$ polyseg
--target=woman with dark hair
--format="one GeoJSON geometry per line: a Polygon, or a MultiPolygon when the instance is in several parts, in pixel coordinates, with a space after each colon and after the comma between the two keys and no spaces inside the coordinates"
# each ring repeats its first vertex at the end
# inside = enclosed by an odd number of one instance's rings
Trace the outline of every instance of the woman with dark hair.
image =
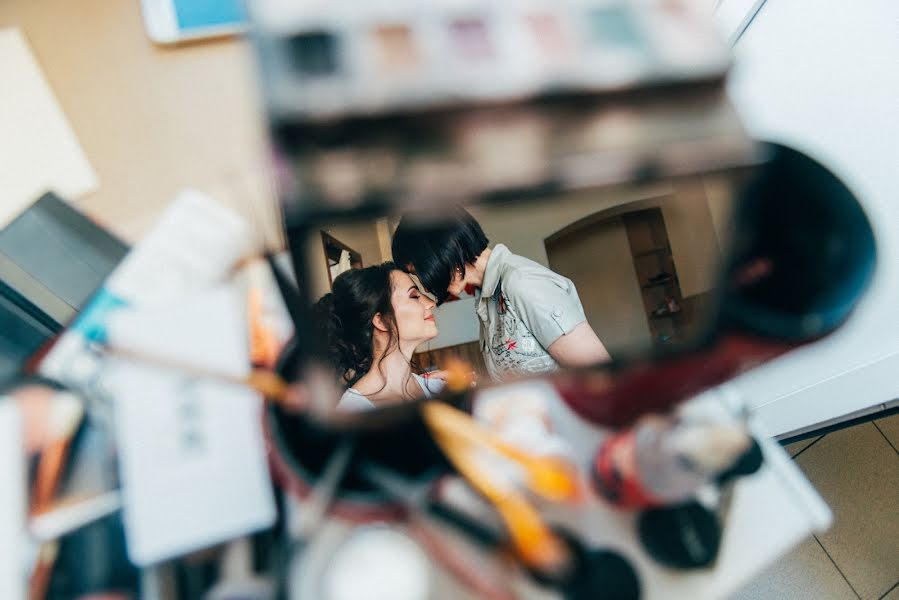
{"type": "Polygon", "coordinates": [[[477,221],[464,208],[456,207],[437,218],[426,219],[421,215],[405,215],[394,233],[392,251],[395,262],[418,277],[425,289],[434,294],[439,305],[451,294],[459,295],[468,285],[479,290],[476,308],[480,323],[481,349],[490,377],[500,381],[509,377],[549,372],[564,367],[588,366],[609,360],[609,353],[587,321],[575,287],[572,281],[529,259],[513,254],[503,243],[488,248],[489,241],[477,221]]]}
{"type": "Polygon", "coordinates": [[[335,368],[342,384],[347,387],[338,405],[339,410],[357,410],[371,408],[377,405],[432,396],[441,390],[444,383],[434,376],[426,378],[414,373],[412,367],[414,350],[422,343],[435,337],[437,333],[433,312],[435,303],[420,291],[410,276],[391,263],[345,272],[333,281],[332,292],[319,299],[314,308],[314,317],[328,349],[328,358],[335,368]]]}

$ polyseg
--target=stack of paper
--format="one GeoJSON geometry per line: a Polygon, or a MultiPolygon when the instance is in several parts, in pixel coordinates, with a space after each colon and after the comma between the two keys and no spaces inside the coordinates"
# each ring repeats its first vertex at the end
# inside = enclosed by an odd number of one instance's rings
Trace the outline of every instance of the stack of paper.
{"type": "Polygon", "coordinates": [[[0,562],[0,598],[25,598],[25,566],[26,552],[25,521],[25,459],[23,451],[22,424],[15,402],[9,398],[0,396],[0,547],[3,551],[3,558],[0,562]]]}
{"type": "Polygon", "coordinates": [[[124,355],[140,355],[237,378],[249,373],[249,357],[245,300],[229,279],[232,269],[247,254],[249,235],[246,223],[231,211],[195,192],[184,192],[145,239],[124,259],[101,291],[41,364],[41,372],[84,392],[88,398],[106,400],[114,407],[128,552],[135,564],[149,565],[269,526],[275,517],[261,428],[261,397],[246,387],[192,374],[191,370],[156,366],[153,360],[135,360],[124,355]]]}
{"type": "Polygon", "coordinates": [[[0,195],[0,227],[4,226],[22,210],[47,191],[54,191],[66,199],[76,199],[98,188],[97,178],[28,46],[24,37],[18,29],[1,29],[0,34],[0,135],[0,181],[3,189],[0,195]]]}

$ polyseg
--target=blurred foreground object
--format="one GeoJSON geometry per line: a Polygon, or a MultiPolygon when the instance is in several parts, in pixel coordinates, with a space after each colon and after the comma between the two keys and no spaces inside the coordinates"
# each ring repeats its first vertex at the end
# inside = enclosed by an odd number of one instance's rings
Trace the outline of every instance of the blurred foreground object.
{"type": "Polygon", "coordinates": [[[79,317],[54,345],[40,365],[41,372],[82,392],[96,411],[113,409],[129,559],[140,566],[150,564],[269,526],[275,517],[259,423],[260,397],[243,385],[194,375],[188,370],[171,368],[171,364],[186,364],[243,381],[250,375],[249,338],[243,302],[248,296],[232,283],[233,268],[251,252],[249,227],[238,215],[198,193],[186,191],[166,211],[150,234],[128,255],[79,317]],[[160,358],[161,365],[129,358],[128,352],[160,358]],[[109,350],[122,349],[122,357],[109,350]]]}

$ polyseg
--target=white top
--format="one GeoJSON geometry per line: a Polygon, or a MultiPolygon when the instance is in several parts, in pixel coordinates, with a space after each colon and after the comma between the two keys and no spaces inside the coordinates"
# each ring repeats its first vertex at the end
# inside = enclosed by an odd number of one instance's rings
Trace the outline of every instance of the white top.
{"type": "MultiPolygon", "coordinates": [[[[337,410],[346,411],[368,410],[376,407],[368,398],[352,388],[348,388],[342,396],[337,406],[337,410]]],[[[429,379],[417,374],[413,374],[416,381],[423,391],[424,398],[429,399],[440,393],[445,386],[445,381],[438,379],[429,379]]]]}

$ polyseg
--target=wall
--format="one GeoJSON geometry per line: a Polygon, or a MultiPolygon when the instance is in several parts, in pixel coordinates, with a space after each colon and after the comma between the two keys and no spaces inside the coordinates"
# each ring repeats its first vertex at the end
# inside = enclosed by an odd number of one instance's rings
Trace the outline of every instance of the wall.
{"type": "MultiPolygon", "coordinates": [[[[661,206],[684,296],[705,292],[713,285],[714,269],[710,268],[708,257],[718,253],[716,230],[705,195],[702,180],[629,188],[618,188],[601,192],[582,192],[526,205],[511,210],[505,205],[473,208],[471,212],[483,227],[492,245],[503,242],[512,251],[549,267],[545,239],[574,223],[602,211],[610,211],[607,216],[613,216],[617,207],[622,211],[661,206]]],[[[727,213],[729,204],[728,198],[719,195],[714,200],[725,204],[715,209],[715,213],[727,213]]]]}
{"type": "MultiPolygon", "coordinates": [[[[326,225],[321,228],[339,241],[361,254],[364,266],[370,266],[384,262],[376,222],[361,223],[330,225],[326,225]]],[[[311,262],[311,290],[313,298],[317,298],[330,291],[329,279],[321,236],[317,234],[307,241],[307,252],[311,262]]]]}
{"type": "Polygon", "coordinates": [[[655,187],[621,188],[604,192],[580,192],[562,197],[542,200],[538,203],[518,205],[511,209],[506,205],[475,207],[470,210],[479,222],[490,240],[491,245],[502,243],[508,246],[512,252],[525,256],[543,265],[549,266],[544,240],[565,227],[597,212],[611,209],[621,205],[653,198],[672,192],[671,186],[660,185],[655,187]]]}
{"type": "Polygon", "coordinates": [[[709,177],[704,179],[704,193],[706,197],[710,215],[715,233],[715,237],[719,250],[723,255],[727,250],[732,233],[731,226],[734,190],[738,183],[721,177],[709,177]]]}
{"type": "Polygon", "coordinates": [[[636,347],[644,349],[651,347],[652,340],[644,308],[640,286],[631,255],[631,250],[624,224],[620,218],[613,218],[582,229],[546,246],[550,267],[557,272],[578,282],[578,290],[588,321],[613,357],[636,347]],[[595,273],[601,273],[602,277],[596,277],[595,273]]]}
{"type": "Polygon", "coordinates": [[[661,204],[662,211],[683,298],[703,293],[715,287],[717,274],[717,261],[710,258],[720,256],[715,224],[705,194],[705,188],[701,179],[690,183],[682,183],[678,185],[676,194],[663,200],[661,204]]]}
{"type": "Polygon", "coordinates": [[[757,138],[783,142],[804,151],[829,167],[856,193],[871,217],[878,238],[879,262],[875,283],[855,316],[845,328],[829,338],[735,380],[735,388],[744,394],[774,434],[786,433],[886,403],[899,397],[899,246],[899,161],[899,34],[899,1],[873,0],[863,3],[821,2],[817,0],[767,0],[736,46],[736,68],[730,82],[730,93],[750,132],[757,138]]]}
{"type": "MultiPolygon", "coordinates": [[[[715,264],[709,256],[718,256],[717,226],[712,217],[713,211],[721,220],[729,211],[729,200],[724,193],[718,193],[713,201],[723,204],[712,210],[706,200],[704,182],[696,180],[647,186],[624,187],[598,192],[582,192],[555,198],[543,199],[537,203],[472,207],[471,212],[482,226],[492,245],[503,242],[511,251],[550,267],[545,240],[569,226],[598,213],[603,220],[622,212],[660,206],[663,212],[683,295],[688,296],[708,291],[714,284],[715,264]]],[[[624,279],[623,273],[634,271],[628,245],[616,246],[608,240],[598,240],[591,250],[593,272],[602,274],[596,278],[597,288],[586,291],[579,290],[586,311],[593,315],[591,322],[605,341],[608,332],[610,347],[624,348],[627,334],[635,336],[630,342],[641,344],[649,336],[638,285],[634,275],[624,279]],[[610,313],[616,316],[609,321],[597,317],[613,305],[634,302],[634,311],[624,310],[620,305],[610,313]],[[636,321],[636,310],[641,313],[642,328],[636,321]]],[[[471,310],[464,309],[465,304],[453,303],[437,309],[437,324],[441,334],[428,345],[431,349],[477,340],[478,324],[474,316],[472,300],[468,300],[471,310]]]]}

